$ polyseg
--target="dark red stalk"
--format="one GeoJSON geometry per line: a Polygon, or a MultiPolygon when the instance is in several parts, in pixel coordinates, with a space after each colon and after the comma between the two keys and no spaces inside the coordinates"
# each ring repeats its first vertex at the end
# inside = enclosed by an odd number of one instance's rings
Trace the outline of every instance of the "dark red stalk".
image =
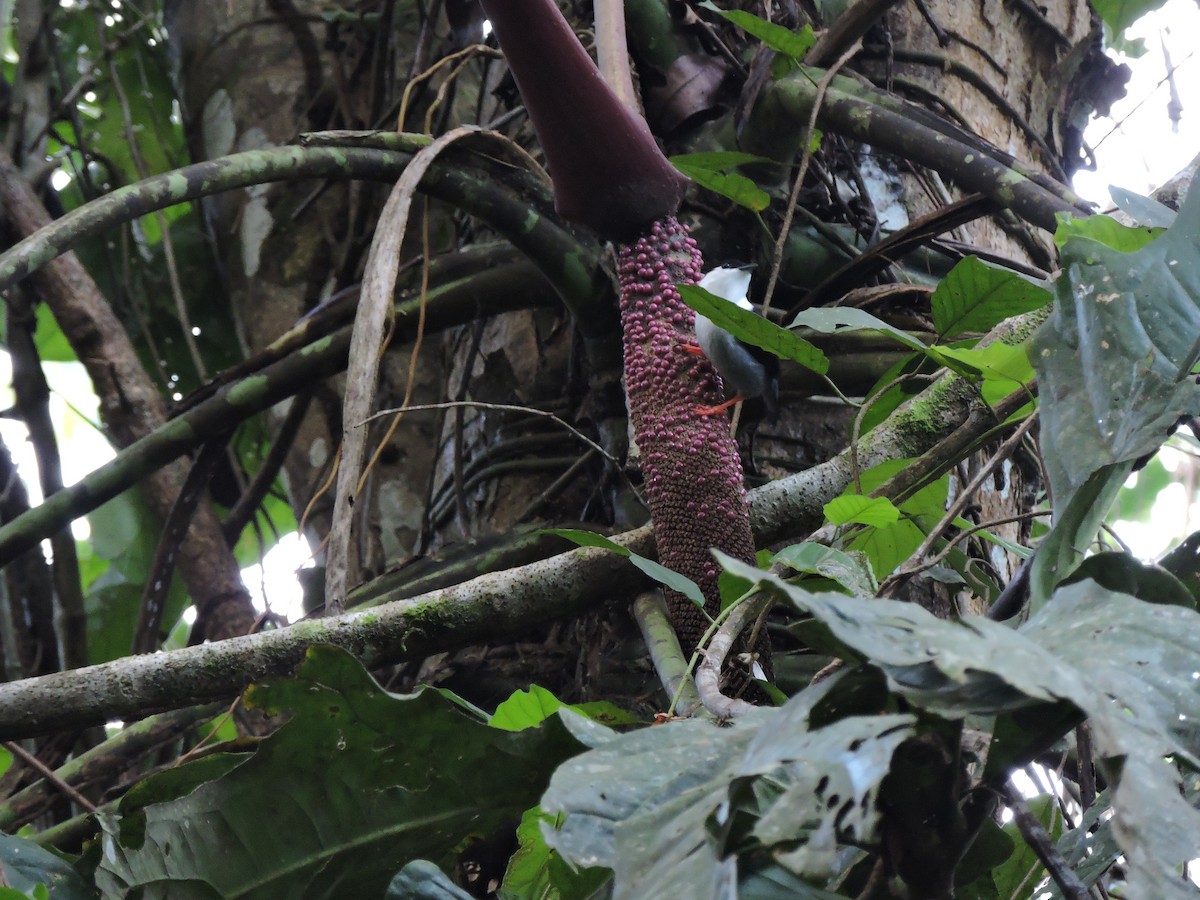
{"type": "Polygon", "coordinates": [[[622,104],[606,84],[552,0],[481,0],[513,73],[543,149],[554,185],[556,208],[564,217],[587,225],[605,238],[624,239],[642,232],[652,222],[677,211],[689,181],[664,158],[644,120],[622,104]]]}

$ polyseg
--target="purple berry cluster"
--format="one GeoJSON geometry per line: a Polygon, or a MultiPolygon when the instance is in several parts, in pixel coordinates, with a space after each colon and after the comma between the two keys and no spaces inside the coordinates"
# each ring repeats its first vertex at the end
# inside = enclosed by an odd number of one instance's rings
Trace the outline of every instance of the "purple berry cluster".
{"type": "MultiPolygon", "coordinates": [[[[683,349],[695,343],[693,311],[684,304],[674,285],[699,281],[703,260],[686,227],[671,217],[653,223],[649,232],[630,245],[622,245],[619,256],[626,387],[635,440],[637,444],[662,564],[693,579],[705,594],[707,611],[713,616],[719,610],[718,567],[709,550],[714,547],[745,561],[754,561],[754,547],[748,517],[742,467],[727,415],[698,415],[695,407],[717,405],[722,399],[721,381],[709,362],[683,349]]],[[[706,627],[705,619],[688,599],[668,591],[668,607],[685,652],[692,652],[706,627]]]]}

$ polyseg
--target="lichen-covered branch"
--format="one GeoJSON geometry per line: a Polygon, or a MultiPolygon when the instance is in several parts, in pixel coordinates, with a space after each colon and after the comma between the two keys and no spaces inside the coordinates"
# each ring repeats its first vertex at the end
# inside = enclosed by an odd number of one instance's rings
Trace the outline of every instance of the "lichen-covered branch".
{"type": "MultiPolygon", "coordinates": [[[[290,673],[314,643],[329,643],[345,649],[369,665],[422,657],[453,648],[511,637],[539,623],[572,615],[635,591],[642,578],[622,557],[604,550],[580,549],[530,565],[480,577],[458,586],[365,611],[299,623],[289,627],[168,652],[129,657],[101,665],[0,685],[0,739],[14,739],[121,718],[136,717],[152,710],[190,705],[231,695],[266,675],[290,673]]],[[[653,540],[649,527],[624,535],[621,541],[642,554],[648,551],[653,540]]]]}

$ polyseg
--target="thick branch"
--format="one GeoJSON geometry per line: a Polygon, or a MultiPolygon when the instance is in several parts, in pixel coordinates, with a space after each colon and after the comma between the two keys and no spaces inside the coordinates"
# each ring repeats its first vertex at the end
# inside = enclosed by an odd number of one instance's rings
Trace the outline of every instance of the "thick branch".
{"type": "MultiPolygon", "coordinates": [[[[426,136],[392,135],[390,141],[376,135],[375,146],[361,146],[368,141],[355,133],[339,136],[352,146],[333,145],[328,138],[318,146],[278,147],[239,153],[175,170],[111,192],[54,221],[0,255],[0,290],[12,285],[89,237],[94,237],[119,224],[163,208],[221,192],[268,182],[317,178],[343,178],[394,182],[412,157],[399,147],[413,149],[430,143],[426,136]]],[[[536,199],[537,182],[511,167],[467,153],[435,163],[422,181],[421,190],[487,222],[536,262],[576,317],[586,337],[616,329],[616,314],[611,305],[612,285],[598,265],[599,250],[532,205],[527,197],[536,199]],[[504,186],[515,180],[523,196],[504,186]]],[[[321,133],[306,136],[313,145],[321,133]]]]}
{"type": "MultiPolygon", "coordinates": [[[[576,614],[616,597],[632,594],[643,579],[622,557],[604,550],[580,549],[520,568],[483,576],[455,587],[356,613],[299,623],[289,627],[159,654],[127,657],[117,661],[0,686],[0,738],[13,739],[181,706],[228,696],[267,675],[291,673],[312,643],[330,643],[347,650],[369,665],[411,659],[485,640],[504,640],[545,621],[576,614]]],[[[652,553],[652,533],[648,527],[624,535],[619,541],[640,553],[652,553]]]]}

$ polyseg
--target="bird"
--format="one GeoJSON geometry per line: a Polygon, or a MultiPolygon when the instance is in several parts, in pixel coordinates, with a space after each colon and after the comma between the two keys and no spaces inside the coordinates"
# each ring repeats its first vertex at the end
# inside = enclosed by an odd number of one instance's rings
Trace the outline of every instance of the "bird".
{"type": "MultiPolygon", "coordinates": [[[[698,415],[714,415],[743,400],[761,398],[768,419],[773,422],[777,416],[779,393],[779,358],[768,351],[744,342],[718,326],[698,312],[695,317],[695,330],[698,347],[685,346],[689,353],[705,355],[720,375],[727,395],[734,395],[722,404],[696,407],[698,415]]],[[[754,310],[747,296],[751,278],[748,267],[723,265],[714,268],[702,277],[698,286],[712,294],[747,310],[754,310]]]]}

